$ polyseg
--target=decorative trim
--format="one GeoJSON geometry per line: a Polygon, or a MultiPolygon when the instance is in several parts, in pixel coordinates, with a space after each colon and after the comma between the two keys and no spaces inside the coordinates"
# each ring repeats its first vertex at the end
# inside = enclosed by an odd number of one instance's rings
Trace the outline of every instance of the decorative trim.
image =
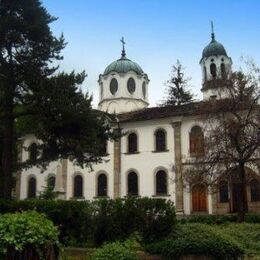
{"type": "Polygon", "coordinates": [[[123,100],[127,100],[131,101],[135,100],[133,101],[140,101],[144,103],[145,103],[148,107],[149,103],[143,99],[130,97],[116,97],[112,98],[106,98],[101,100],[98,104],[99,107],[103,102],[108,101],[114,101],[119,99],[123,100]]]}

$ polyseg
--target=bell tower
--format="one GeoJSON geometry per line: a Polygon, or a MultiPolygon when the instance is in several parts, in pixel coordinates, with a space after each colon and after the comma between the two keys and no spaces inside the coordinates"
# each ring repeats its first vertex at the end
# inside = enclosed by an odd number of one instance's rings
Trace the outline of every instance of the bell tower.
{"type": "Polygon", "coordinates": [[[201,67],[202,71],[202,88],[201,90],[203,94],[203,99],[207,100],[208,99],[217,99],[225,97],[227,94],[226,87],[229,82],[230,77],[232,70],[232,59],[228,56],[226,51],[223,45],[215,40],[215,36],[213,24],[211,21],[211,42],[204,48],[200,62],[201,67]]]}

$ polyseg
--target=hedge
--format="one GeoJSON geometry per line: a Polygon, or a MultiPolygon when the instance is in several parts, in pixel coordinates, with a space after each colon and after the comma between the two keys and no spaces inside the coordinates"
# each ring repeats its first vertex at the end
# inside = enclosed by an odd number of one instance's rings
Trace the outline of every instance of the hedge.
{"type": "MultiPolygon", "coordinates": [[[[185,224],[186,223],[195,223],[214,224],[222,224],[226,223],[237,222],[237,214],[230,214],[226,215],[191,215],[179,220],[179,223],[185,224]]],[[[246,214],[244,222],[249,223],[259,223],[260,225],[260,214],[251,213],[247,213],[249,214],[246,214]]]]}
{"type": "Polygon", "coordinates": [[[217,259],[239,259],[244,253],[244,251],[240,244],[239,244],[231,238],[220,232],[214,226],[210,226],[205,224],[199,224],[191,223],[193,224],[178,225],[174,233],[173,233],[167,238],[159,242],[154,243],[146,245],[146,249],[149,253],[162,255],[170,259],[178,259],[182,256],[193,255],[201,255],[213,257],[217,259]]]}
{"type": "Polygon", "coordinates": [[[130,235],[135,232],[139,232],[142,236],[145,242],[152,242],[166,236],[173,231],[176,221],[175,211],[172,202],[161,199],[137,198],[128,198],[126,199],[107,200],[85,201],[71,201],[35,200],[13,201],[0,201],[0,214],[19,211],[30,210],[35,210],[44,213],[55,225],[59,227],[60,235],[60,240],[63,244],[73,246],[97,246],[109,241],[113,241],[126,239],[130,235]]]}

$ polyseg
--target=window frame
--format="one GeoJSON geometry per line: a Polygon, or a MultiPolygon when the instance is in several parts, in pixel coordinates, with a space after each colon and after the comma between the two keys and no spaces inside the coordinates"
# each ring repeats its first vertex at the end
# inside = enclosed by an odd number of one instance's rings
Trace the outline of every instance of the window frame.
{"type": "Polygon", "coordinates": [[[81,173],[76,173],[73,177],[73,198],[77,199],[80,198],[84,198],[84,179],[81,173]],[[81,196],[79,196],[76,194],[77,192],[76,193],[77,189],[75,188],[78,188],[74,185],[76,185],[76,182],[75,181],[77,177],[80,177],[82,182],[81,185],[81,196]]]}
{"type": "Polygon", "coordinates": [[[108,177],[106,173],[105,172],[101,172],[97,174],[96,181],[97,185],[96,183],[96,197],[100,198],[101,197],[108,197],[108,177]],[[102,176],[105,176],[106,185],[104,191],[105,189],[105,195],[102,195],[98,192],[100,191],[99,188],[100,187],[99,184],[100,184],[99,182],[100,180],[98,179],[102,176]]]}
{"type": "Polygon", "coordinates": [[[113,96],[117,93],[118,89],[118,81],[114,76],[110,81],[109,86],[110,94],[114,95],[113,96]],[[116,86],[112,86],[112,82],[116,82],[116,86]],[[115,87],[115,90],[112,91],[112,87],[115,87]]]}
{"type": "Polygon", "coordinates": [[[32,142],[28,147],[28,157],[29,161],[34,162],[37,160],[38,154],[37,144],[36,142],[32,142]]]}
{"type": "Polygon", "coordinates": [[[154,135],[154,144],[155,148],[154,151],[157,152],[163,152],[167,151],[167,132],[166,130],[162,128],[159,128],[155,130],[154,135]],[[158,145],[157,141],[158,141],[157,137],[157,133],[160,132],[164,133],[164,149],[158,149],[158,145]]]}
{"type": "Polygon", "coordinates": [[[139,196],[139,174],[134,170],[130,170],[129,172],[128,170],[127,177],[127,196],[139,196]],[[129,178],[130,174],[135,174],[136,178],[136,193],[131,192],[131,193],[129,192],[130,188],[129,190],[130,184],[129,186],[130,181],[129,183],[129,178]]]}
{"type": "Polygon", "coordinates": [[[27,183],[27,197],[28,199],[32,199],[36,198],[37,192],[37,180],[36,176],[32,175],[31,174],[28,178],[27,183]],[[30,196],[30,181],[33,180],[34,180],[34,186],[35,184],[34,191],[34,196],[30,196]]]}
{"type": "Polygon", "coordinates": [[[189,152],[191,157],[201,157],[205,155],[205,145],[204,138],[205,140],[204,133],[202,127],[198,125],[195,125],[191,127],[189,134],[189,152]],[[199,130],[201,131],[200,134],[202,135],[196,135],[199,133],[193,133],[193,132],[195,128],[201,129],[199,130]],[[199,148],[200,150],[197,149],[199,148]]]}
{"type": "Polygon", "coordinates": [[[219,203],[228,203],[229,201],[230,196],[229,193],[229,184],[227,180],[221,180],[219,183],[218,187],[219,197],[219,203]],[[223,190],[223,187],[227,188],[227,190],[223,190]],[[226,194],[222,195],[224,194],[221,192],[226,192],[226,194]],[[222,183],[225,183],[223,186],[222,183]]]}
{"type": "Polygon", "coordinates": [[[127,136],[127,154],[134,154],[138,153],[138,138],[139,140],[138,135],[136,132],[130,132],[127,136]],[[129,139],[131,135],[135,135],[136,138],[135,149],[130,149],[133,144],[132,145],[129,139]]]}
{"type": "Polygon", "coordinates": [[[250,201],[253,202],[259,202],[260,200],[260,181],[258,179],[254,178],[252,179],[251,179],[249,184],[250,188],[250,201]],[[252,183],[253,181],[255,186],[252,186],[252,183]]]}
{"type": "Polygon", "coordinates": [[[168,174],[166,170],[164,169],[157,169],[155,173],[155,195],[158,196],[167,196],[168,194],[169,185],[168,184],[168,174]],[[159,192],[158,185],[158,174],[160,173],[164,173],[165,177],[164,183],[165,187],[163,188],[165,188],[165,192],[159,192]]]}
{"type": "Polygon", "coordinates": [[[127,88],[128,92],[132,95],[135,93],[136,89],[136,82],[134,78],[133,77],[129,77],[127,81],[127,88]],[[132,85],[130,85],[130,82],[134,84],[132,85]],[[133,89],[130,88],[133,87],[133,89]]]}

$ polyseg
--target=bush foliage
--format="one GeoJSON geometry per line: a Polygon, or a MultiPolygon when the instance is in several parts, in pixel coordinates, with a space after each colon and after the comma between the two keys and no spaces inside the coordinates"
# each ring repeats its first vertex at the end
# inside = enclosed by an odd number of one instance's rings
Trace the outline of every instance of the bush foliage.
{"type": "MultiPolygon", "coordinates": [[[[231,214],[229,215],[195,215],[187,216],[187,217],[180,220],[179,222],[183,224],[188,223],[195,223],[214,224],[221,224],[233,222],[237,222],[237,215],[235,214],[231,214]]],[[[260,214],[248,213],[247,215],[246,213],[245,219],[244,221],[248,223],[259,223],[260,225],[260,214]]]]}
{"type": "Polygon", "coordinates": [[[166,239],[156,243],[149,244],[146,246],[146,250],[151,253],[155,254],[159,254],[164,256],[170,259],[178,259],[182,256],[193,255],[205,255],[213,257],[217,259],[239,259],[244,253],[243,248],[236,242],[231,238],[220,232],[213,226],[203,224],[199,224],[191,223],[192,224],[178,225],[177,229],[166,239]]]}
{"type": "Polygon", "coordinates": [[[260,224],[242,223],[229,223],[222,225],[218,226],[218,229],[223,233],[230,237],[238,243],[245,251],[247,255],[260,255],[260,224]]]}
{"type": "Polygon", "coordinates": [[[123,242],[116,241],[116,242],[109,243],[98,249],[96,251],[93,257],[93,260],[108,260],[106,259],[113,260],[135,260],[139,259],[137,257],[136,251],[131,247],[127,241],[123,242]]]}
{"type": "Polygon", "coordinates": [[[54,226],[52,222],[46,218],[43,214],[40,214],[35,211],[26,211],[28,212],[16,213],[11,213],[5,214],[0,216],[0,258],[7,254],[9,258],[10,255],[18,257],[18,255],[23,258],[26,257],[27,253],[31,255],[33,254],[36,259],[40,258],[45,259],[46,253],[54,250],[57,254],[59,245],[58,236],[58,229],[54,226]]]}
{"type": "Polygon", "coordinates": [[[145,242],[151,242],[166,236],[173,231],[176,222],[175,211],[172,202],[161,199],[137,198],[126,198],[128,199],[104,200],[97,200],[92,202],[84,201],[59,201],[37,200],[15,201],[0,201],[0,213],[13,212],[23,210],[30,210],[34,209],[45,214],[53,223],[59,227],[60,233],[60,241],[66,245],[75,246],[96,246],[108,241],[113,241],[127,239],[133,232],[139,232],[143,238],[145,242]]]}

